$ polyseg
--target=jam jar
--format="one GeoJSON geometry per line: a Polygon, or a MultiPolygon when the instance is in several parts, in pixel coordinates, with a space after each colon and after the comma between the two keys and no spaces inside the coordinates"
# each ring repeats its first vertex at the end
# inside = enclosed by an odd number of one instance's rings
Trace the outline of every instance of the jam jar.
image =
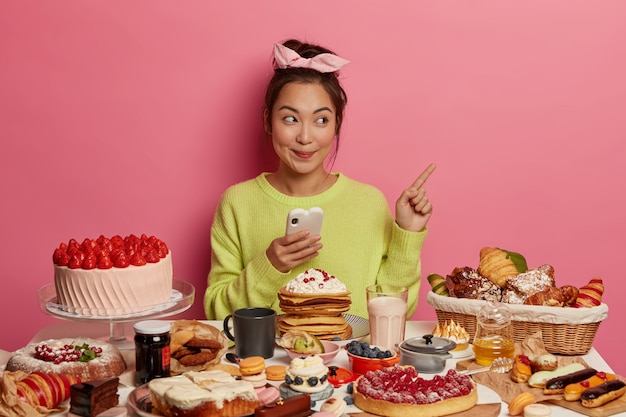
{"type": "Polygon", "coordinates": [[[155,378],[166,377],[170,377],[170,323],[165,321],[153,320],[140,321],[134,325],[135,335],[134,339],[135,343],[136,372],[135,377],[135,384],[138,386],[148,382],[155,378]]]}

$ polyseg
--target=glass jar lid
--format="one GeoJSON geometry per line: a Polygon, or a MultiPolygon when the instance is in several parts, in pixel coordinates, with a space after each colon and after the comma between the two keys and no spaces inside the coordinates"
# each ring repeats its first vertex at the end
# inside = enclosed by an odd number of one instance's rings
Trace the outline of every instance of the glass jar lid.
{"type": "Polygon", "coordinates": [[[136,323],[133,327],[136,333],[147,335],[155,335],[169,333],[171,328],[171,324],[167,321],[155,320],[147,320],[136,323]]]}

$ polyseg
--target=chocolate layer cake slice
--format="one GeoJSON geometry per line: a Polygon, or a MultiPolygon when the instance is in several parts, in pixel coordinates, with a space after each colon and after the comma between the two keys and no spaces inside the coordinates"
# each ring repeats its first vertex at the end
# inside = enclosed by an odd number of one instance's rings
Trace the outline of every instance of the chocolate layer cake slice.
{"type": "Polygon", "coordinates": [[[94,417],[109,409],[118,405],[119,401],[119,397],[117,392],[119,383],[119,378],[95,380],[75,384],[70,387],[70,412],[85,417],[94,417]]]}

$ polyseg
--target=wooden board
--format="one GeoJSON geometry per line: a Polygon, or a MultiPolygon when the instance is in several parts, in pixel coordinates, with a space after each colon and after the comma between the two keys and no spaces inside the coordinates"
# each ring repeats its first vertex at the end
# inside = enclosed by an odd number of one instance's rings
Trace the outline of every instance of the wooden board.
{"type": "Polygon", "coordinates": [[[565,408],[566,408],[591,417],[602,417],[609,416],[620,413],[626,412],[626,396],[623,396],[599,407],[595,408],[589,408],[582,406],[580,401],[550,400],[545,401],[565,408]]]}
{"type": "MultiPolygon", "coordinates": [[[[478,404],[471,409],[460,413],[450,414],[448,416],[456,416],[479,417],[497,417],[500,413],[501,404],[478,404]]],[[[352,413],[348,413],[349,416],[354,417],[380,417],[380,416],[372,414],[365,412],[356,412],[352,413]]]]}
{"type": "MultiPolygon", "coordinates": [[[[580,401],[565,401],[561,395],[551,396],[544,395],[540,389],[524,387],[523,391],[521,387],[519,392],[527,391],[531,391],[540,402],[547,402],[592,417],[600,417],[609,416],[623,412],[626,412],[626,395],[623,396],[600,407],[592,408],[583,407],[580,401]]],[[[502,391],[502,387],[506,384],[503,382],[510,383],[510,374],[498,375],[493,375],[493,381],[483,378],[476,378],[478,382],[492,389],[502,397],[504,402],[508,402],[506,399],[507,394],[502,391]],[[498,380],[499,377],[506,379],[506,381],[498,380]]],[[[461,370],[474,368],[478,365],[471,359],[457,362],[457,369],[461,370]]],[[[622,376],[617,376],[617,378],[624,380],[622,376]]]]}

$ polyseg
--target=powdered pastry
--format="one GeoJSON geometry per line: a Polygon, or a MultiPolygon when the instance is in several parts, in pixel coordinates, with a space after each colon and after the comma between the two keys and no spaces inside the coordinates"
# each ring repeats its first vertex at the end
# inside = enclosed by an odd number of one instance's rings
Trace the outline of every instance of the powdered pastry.
{"type": "Polygon", "coordinates": [[[61,339],[52,339],[41,342],[32,343],[16,351],[5,366],[8,371],[15,371],[19,370],[29,373],[37,371],[48,373],[53,373],[73,375],[84,381],[113,378],[122,374],[126,368],[126,364],[121,354],[117,348],[109,343],[88,338],[63,338],[61,339]]]}

